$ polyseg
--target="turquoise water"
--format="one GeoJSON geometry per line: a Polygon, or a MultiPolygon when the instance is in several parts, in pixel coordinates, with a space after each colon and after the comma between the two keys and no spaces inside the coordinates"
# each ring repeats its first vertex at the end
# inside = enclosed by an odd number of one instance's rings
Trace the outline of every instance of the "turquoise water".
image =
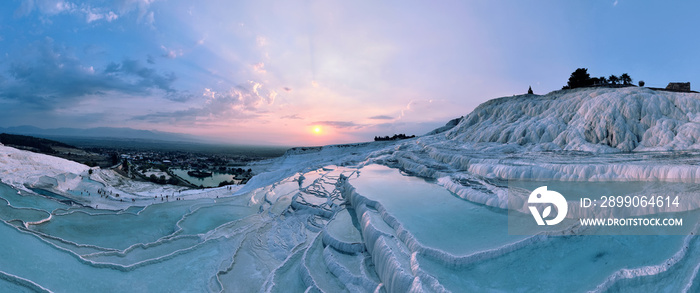
{"type": "Polygon", "coordinates": [[[582,292],[598,288],[629,292],[652,291],[678,292],[687,287],[693,290],[699,288],[694,276],[700,262],[700,245],[694,236],[599,236],[591,235],[537,236],[508,234],[508,211],[477,204],[460,198],[433,182],[403,174],[397,170],[378,165],[370,165],[360,168],[329,167],[295,175],[276,183],[234,196],[160,202],[119,211],[99,210],[67,203],[60,196],[20,195],[12,187],[0,185],[0,292],[40,291],[44,288],[57,292],[301,292],[319,289],[329,292],[370,291],[405,292],[418,279],[424,291],[483,292],[582,292]],[[637,275],[628,278],[616,277],[623,270],[633,270],[637,275]]]}
{"type": "MultiPolygon", "coordinates": [[[[418,252],[416,262],[422,271],[434,277],[445,288],[454,292],[500,291],[507,292],[582,292],[594,289],[621,269],[641,269],[652,275],[613,283],[613,288],[635,288],[656,291],[661,288],[675,293],[691,282],[692,267],[698,264],[697,259],[692,253],[700,248],[694,236],[673,235],[635,236],[588,235],[552,236],[540,238],[523,235],[508,235],[508,212],[472,203],[458,198],[438,185],[419,178],[403,175],[397,170],[377,165],[370,165],[361,169],[358,177],[350,180],[357,193],[369,199],[376,201],[423,245],[427,248],[447,252],[458,258],[481,254],[483,257],[462,263],[418,252]],[[658,274],[658,269],[642,269],[646,267],[662,266],[687,246],[689,251],[676,266],[669,266],[669,273],[658,274]],[[527,244],[512,248],[519,240],[527,244]]],[[[382,231],[390,235],[399,235],[385,226],[392,221],[377,214],[369,218],[377,226],[385,225],[382,231]]],[[[407,247],[407,260],[412,249],[407,247]]],[[[408,243],[398,242],[399,247],[408,243]]]]}
{"type": "Polygon", "coordinates": [[[234,176],[230,174],[221,173],[213,172],[212,176],[201,178],[188,175],[187,172],[193,170],[173,169],[171,171],[178,176],[193,184],[198,186],[211,187],[218,187],[221,182],[226,181],[230,181],[234,180],[234,176]]]}
{"type": "MultiPolygon", "coordinates": [[[[222,237],[204,237],[204,233],[212,233],[222,224],[234,222],[257,213],[257,207],[247,205],[249,198],[232,198],[219,204],[214,199],[205,199],[173,201],[151,205],[145,208],[133,207],[125,211],[96,210],[64,203],[62,198],[33,195],[18,195],[17,191],[6,185],[0,185],[0,234],[3,240],[0,245],[0,292],[22,292],[33,286],[27,280],[55,292],[182,292],[217,291],[220,286],[215,279],[223,264],[235,254],[237,246],[230,232],[222,232],[222,237]],[[51,215],[51,220],[25,228],[20,224],[46,219],[51,215]]],[[[232,228],[219,227],[220,231],[232,228]]]]}
{"type": "Polygon", "coordinates": [[[43,210],[49,212],[61,208],[67,208],[67,205],[58,201],[49,199],[45,197],[33,195],[23,195],[19,194],[17,190],[14,189],[9,186],[0,183],[0,196],[7,201],[14,207],[19,208],[31,208],[43,210]]]}
{"type": "Polygon", "coordinates": [[[178,229],[176,224],[189,210],[193,202],[189,201],[173,201],[165,203],[149,206],[138,214],[125,213],[121,214],[78,211],[54,216],[52,220],[41,224],[32,226],[31,229],[45,234],[57,236],[68,241],[115,249],[124,249],[135,243],[149,243],[172,234],[178,229]]]}
{"type": "Polygon", "coordinates": [[[390,214],[394,216],[423,244],[455,254],[465,254],[520,240],[527,236],[508,235],[508,215],[506,211],[477,204],[458,198],[448,191],[433,183],[429,183],[420,178],[401,175],[398,170],[378,165],[370,165],[361,169],[358,177],[351,180],[351,184],[355,187],[358,193],[382,204],[390,214]]]}

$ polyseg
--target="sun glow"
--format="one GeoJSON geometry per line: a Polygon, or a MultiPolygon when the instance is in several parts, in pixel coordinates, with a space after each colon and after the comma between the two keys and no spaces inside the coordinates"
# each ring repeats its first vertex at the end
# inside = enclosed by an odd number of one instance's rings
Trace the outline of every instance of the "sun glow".
{"type": "Polygon", "coordinates": [[[320,126],[315,126],[313,129],[313,133],[316,134],[321,134],[322,130],[320,126]]]}

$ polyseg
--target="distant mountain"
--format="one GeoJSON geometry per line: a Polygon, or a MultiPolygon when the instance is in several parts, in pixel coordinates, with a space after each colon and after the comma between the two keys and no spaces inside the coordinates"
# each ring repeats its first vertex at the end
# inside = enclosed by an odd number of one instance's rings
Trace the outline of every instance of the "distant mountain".
{"type": "Polygon", "coordinates": [[[141,130],[129,128],[121,128],[103,127],[82,129],[76,128],[64,128],[44,129],[31,126],[15,126],[17,127],[0,128],[0,133],[4,133],[24,135],[28,135],[47,138],[65,137],[84,138],[99,138],[122,139],[135,139],[157,141],[197,142],[207,142],[201,138],[191,135],[150,130],[141,130]]]}
{"type": "Polygon", "coordinates": [[[53,148],[58,147],[73,149],[77,149],[76,147],[63,143],[56,141],[28,136],[3,133],[0,133],[0,141],[3,145],[16,147],[30,150],[35,151],[46,154],[55,154],[58,152],[53,148]]]}
{"type": "Polygon", "coordinates": [[[57,141],[48,139],[29,136],[3,133],[0,132],[0,142],[2,145],[28,151],[45,154],[81,163],[85,165],[92,166],[108,167],[114,165],[114,159],[108,154],[102,154],[90,152],[72,145],[57,141]]]}

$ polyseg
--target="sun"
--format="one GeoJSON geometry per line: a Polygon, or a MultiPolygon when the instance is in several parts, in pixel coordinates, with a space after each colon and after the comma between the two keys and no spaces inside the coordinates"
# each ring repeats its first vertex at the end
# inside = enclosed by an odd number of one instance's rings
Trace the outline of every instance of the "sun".
{"type": "Polygon", "coordinates": [[[320,126],[316,126],[313,128],[313,132],[316,134],[321,134],[322,130],[320,126]]]}

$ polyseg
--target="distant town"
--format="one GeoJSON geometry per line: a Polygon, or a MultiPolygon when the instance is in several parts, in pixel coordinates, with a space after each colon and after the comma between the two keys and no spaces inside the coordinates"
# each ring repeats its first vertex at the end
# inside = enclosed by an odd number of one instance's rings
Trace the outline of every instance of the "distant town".
{"type": "Polygon", "coordinates": [[[195,153],[182,151],[159,151],[123,150],[118,156],[112,150],[106,149],[96,150],[92,151],[100,151],[104,154],[109,153],[113,164],[112,168],[130,178],[145,180],[160,184],[167,184],[180,185],[197,188],[210,187],[217,187],[236,184],[245,184],[254,174],[252,169],[245,167],[249,162],[265,159],[264,157],[253,157],[241,155],[227,155],[195,153]]]}

